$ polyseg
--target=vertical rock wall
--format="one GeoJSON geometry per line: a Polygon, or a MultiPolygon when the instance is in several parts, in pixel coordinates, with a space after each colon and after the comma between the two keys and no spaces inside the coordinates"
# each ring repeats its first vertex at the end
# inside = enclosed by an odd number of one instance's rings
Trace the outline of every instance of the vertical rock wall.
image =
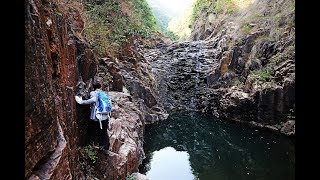
{"type": "Polygon", "coordinates": [[[126,175],[137,171],[139,165],[144,157],[143,146],[143,134],[146,112],[139,109],[146,109],[145,103],[134,103],[132,95],[123,93],[123,82],[119,67],[111,59],[102,58],[99,65],[83,34],[84,23],[80,14],[81,4],[76,1],[61,0],[57,1],[45,0],[26,0],[25,11],[25,137],[25,179],[86,179],[90,178],[109,179],[125,179],[126,175]],[[113,77],[111,97],[114,106],[112,111],[111,126],[109,130],[111,153],[107,156],[97,149],[97,161],[93,167],[88,167],[81,161],[81,150],[87,143],[87,127],[89,119],[89,106],[77,105],[74,99],[75,94],[80,94],[87,99],[91,81],[99,79],[103,81],[110,73],[113,77]],[[93,168],[94,174],[87,174],[86,169],[93,168]]]}
{"type": "Polygon", "coordinates": [[[78,158],[79,132],[79,125],[76,114],[76,103],[74,100],[75,85],[80,75],[86,81],[95,74],[95,63],[93,55],[87,44],[81,38],[80,32],[83,28],[83,24],[77,11],[58,8],[63,6],[63,0],[58,3],[48,0],[26,0],[25,3],[25,177],[41,178],[64,179],[79,179],[81,175],[79,168],[78,158]],[[53,161],[52,166],[45,166],[50,160],[53,161]],[[59,146],[64,144],[62,139],[65,139],[65,147],[59,146]],[[59,132],[59,124],[62,128],[59,132]]]}

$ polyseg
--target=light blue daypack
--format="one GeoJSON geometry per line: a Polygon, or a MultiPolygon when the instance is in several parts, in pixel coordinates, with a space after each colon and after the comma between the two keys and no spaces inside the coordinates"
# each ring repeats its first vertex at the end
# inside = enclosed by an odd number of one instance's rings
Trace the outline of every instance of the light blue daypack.
{"type": "Polygon", "coordinates": [[[98,104],[96,112],[96,117],[99,121],[100,123],[100,127],[102,130],[101,120],[105,120],[109,118],[110,121],[110,113],[112,109],[112,103],[110,97],[104,92],[100,91],[96,91],[97,95],[97,98],[98,104]]]}

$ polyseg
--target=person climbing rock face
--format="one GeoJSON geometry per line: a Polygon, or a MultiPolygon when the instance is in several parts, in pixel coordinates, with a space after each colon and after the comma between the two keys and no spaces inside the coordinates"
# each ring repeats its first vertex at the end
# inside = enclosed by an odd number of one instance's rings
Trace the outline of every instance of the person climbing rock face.
{"type": "Polygon", "coordinates": [[[90,115],[90,119],[89,123],[88,132],[90,142],[94,143],[94,142],[96,138],[97,137],[99,141],[99,149],[103,151],[104,153],[109,154],[109,146],[110,146],[108,133],[107,131],[109,123],[110,117],[110,113],[112,106],[111,101],[108,95],[108,94],[103,91],[102,90],[102,85],[98,82],[93,84],[93,88],[94,90],[90,92],[90,99],[86,100],[84,100],[79,96],[75,96],[75,99],[78,104],[84,105],[89,104],[91,105],[90,110],[91,111],[90,115]],[[109,100],[109,106],[105,103],[109,100]],[[101,110],[105,108],[109,109],[105,111],[101,110]]]}

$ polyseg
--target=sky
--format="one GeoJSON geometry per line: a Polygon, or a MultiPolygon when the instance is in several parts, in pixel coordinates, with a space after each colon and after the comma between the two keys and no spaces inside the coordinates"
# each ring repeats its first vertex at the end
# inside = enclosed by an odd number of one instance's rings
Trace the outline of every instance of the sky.
{"type": "Polygon", "coordinates": [[[178,151],[171,147],[166,147],[158,151],[153,152],[153,154],[150,162],[151,164],[151,168],[146,174],[149,179],[156,180],[193,180],[196,178],[195,177],[192,173],[192,167],[190,166],[189,155],[186,151],[178,151]]]}
{"type": "Polygon", "coordinates": [[[171,12],[175,15],[179,15],[185,10],[193,4],[195,0],[147,0],[148,4],[151,6],[159,6],[163,7],[160,9],[164,8],[171,12]]]}

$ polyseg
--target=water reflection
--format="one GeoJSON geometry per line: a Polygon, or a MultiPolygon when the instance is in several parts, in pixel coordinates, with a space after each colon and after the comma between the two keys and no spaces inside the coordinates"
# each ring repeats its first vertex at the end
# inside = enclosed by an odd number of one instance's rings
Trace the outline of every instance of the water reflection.
{"type": "Polygon", "coordinates": [[[154,151],[152,154],[152,158],[150,164],[150,169],[152,169],[152,171],[148,171],[147,174],[148,177],[153,180],[175,180],[179,179],[188,180],[194,180],[194,175],[192,174],[191,167],[189,161],[189,155],[187,152],[183,151],[176,151],[174,148],[170,147],[166,147],[158,151],[154,151]]]}
{"type": "Polygon", "coordinates": [[[163,179],[170,179],[166,174],[174,175],[175,179],[195,179],[206,180],[217,179],[221,180],[240,179],[287,179],[285,180],[295,179],[294,145],[287,139],[281,136],[265,132],[256,131],[240,125],[220,121],[204,115],[193,113],[178,113],[170,116],[167,121],[156,124],[150,125],[146,127],[145,143],[144,150],[145,148],[146,158],[140,168],[140,172],[148,175],[150,180],[163,179]],[[182,171],[171,171],[166,168],[174,169],[172,165],[185,170],[182,171]],[[172,161],[173,157],[182,159],[178,161],[172,161]],[[191,166],[190,171],[186,170],[186,166],[191,166]],[[189,156],[188,161],[185,160],[187,155],[189,156]],[[155,158],[159,159],[154,162],[155,158]],[[189,175],[185,175],[188,171],[189,175]]]}

